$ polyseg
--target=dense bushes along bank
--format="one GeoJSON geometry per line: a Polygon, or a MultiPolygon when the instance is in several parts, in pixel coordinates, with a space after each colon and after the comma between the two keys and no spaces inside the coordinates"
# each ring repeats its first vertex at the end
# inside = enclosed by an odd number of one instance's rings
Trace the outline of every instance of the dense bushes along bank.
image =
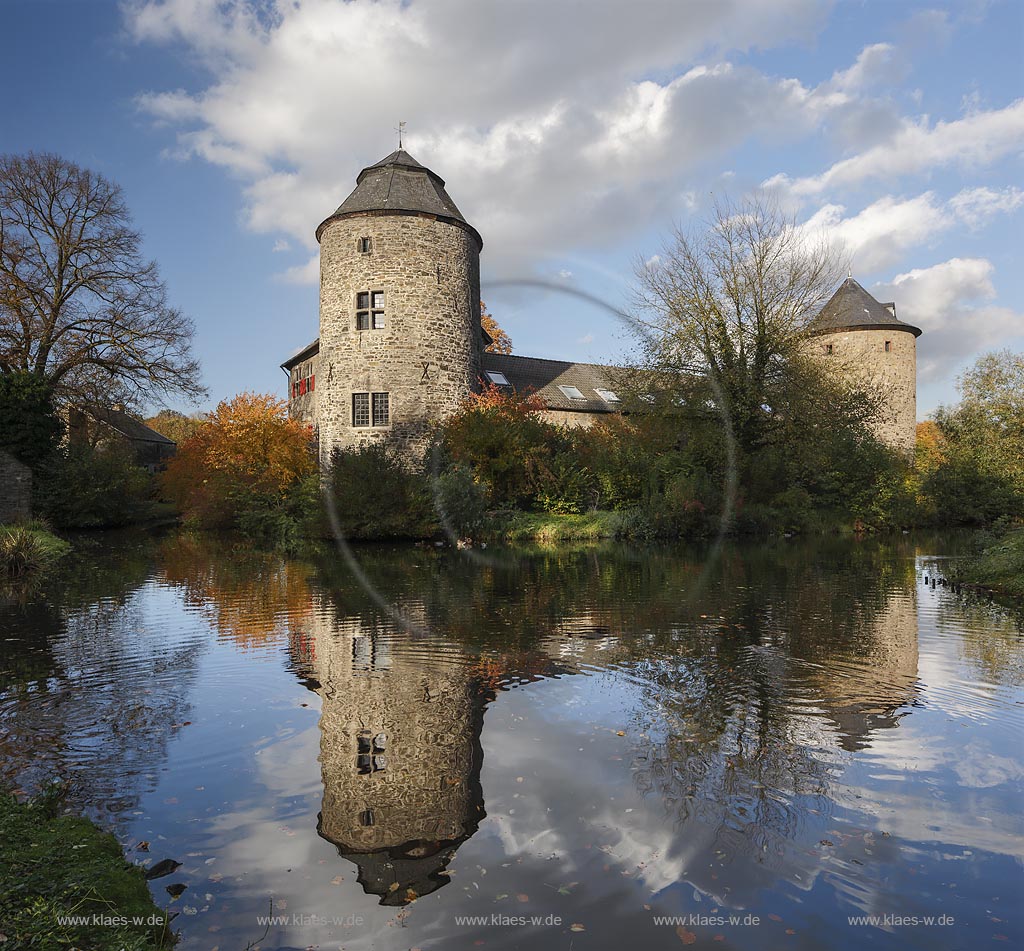
{"type": "Polygon", "coordinates": [[[997,355],[963,381],[964,402],[920,427],[916,459],[905,459],[875,440],[866,421],[853,414],[817,421],[824,409],[794,405],[784,418],[760,421],[757,439],[732,439],[711,400],[687,400],[672,392],[664,400],[623,402],[628,413],[608,415],[586,429],[569,429],[548,423],[535,400],[491,387],[469,398],[459,412],[436,425],[430,450],[419,469],[411,469],[386,442],[334,453],[323,494],[307,431],[272,397],[245,394],[221,405],[181,444],[162,485],[193,526],[238,531],[260,543],[292,550],[337,530],[350,540],[423,537],[528,539],[697,537],[720,532],[755,533],[901,529],[924,525],[983,525],[1024,517],[1024,426],[1015,425],[1013,396],[1022,362],[1012,355],[997,355]]]}
{"type": "Polygon", "coordinates": [[[164,912],[153,903],[142,869],[127,862],[116,839],[82,818],[61,814],[61,797],[56,790],[20,804],[9,794],[0,795],[0,947],[90,951],[144,951],[172,946],[173,941],[164,912]],[[75,915],[89,919],[94,915],[141,920],[148,924],[124,925],[62,924],[59,919],[75,915]]]}
{"type": "Polygon", "coordinates": [[[1024,529],[1017,529],[995,538],[988,537],[983,543],[982,549],[978,555],[955,567],[951,575],[957,583],[974,585],[996,593],[1024,599],[1024,529]]]}

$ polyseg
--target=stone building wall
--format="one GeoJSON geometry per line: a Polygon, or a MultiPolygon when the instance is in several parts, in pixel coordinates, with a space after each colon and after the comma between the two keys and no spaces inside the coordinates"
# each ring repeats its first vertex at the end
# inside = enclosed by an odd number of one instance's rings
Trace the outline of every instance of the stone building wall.
{"type": "Polygon", "coordinates": [[[540,418],[549,423],[569,428],[590,428],[598,418],[602,418],[605,414],[572,411],[552,409],[548,409],[539,413],[540,418]]]}
{"type": "Polygon", "coordinates": [[[394,442],[412,458],[425,450],[430,422],[450,414],[477,384],[479,375],[480,325],[479,251],[475,238],[466,228],[425,215],[369,214],[328,221],[321,234],[320,364],[316,388],[318,407],[321,462],[326,465],[333,447],[349,448],[379,440],[394,442]],[[356,428],[352,424],[352,393],[389,392],[390,425],[383,427],[356,428]],[[384,291],[385,328],[361,330],[356,328],[357,293],[384,291]],[[371,251],[360,251],[361,238],[370,238],[371,251]]]}
{"type": "Polygon", "coordinates": [[[317,387],[322,385],[319,369],[320,362],[318,353],[290,368],[288,386],[288,403],[289,417],[317,429],[318,425],[318,392],[317,387]]]}
{"type": "Polygon", "coordinates": [[[810,353],[849,378],[863,382],[882,395],[885,403],[873,428],[880,440],[908,455],[913,455],[916,436],[916,339],[913,333],[895,329],[862,329],[830,332],[817,335],[809,339],[806,345],[810,353]],[[891,345],[886,352],[886,342],[891,345]]]}
{"type": "Polygon", "coordinates": [[[32,470],[5,451],[0,450],[0,523],[31,518],[31,502],[32,470]]]}

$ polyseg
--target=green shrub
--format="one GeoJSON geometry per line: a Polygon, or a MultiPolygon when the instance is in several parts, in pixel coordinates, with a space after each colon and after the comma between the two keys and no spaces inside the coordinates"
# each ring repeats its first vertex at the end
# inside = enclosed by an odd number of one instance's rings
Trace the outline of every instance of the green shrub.
{"type": "Polygon", "coordinates": [[[470,470],[463,466],[455,465],[448,468],[434,483],[434,499],[441,526],[446,533],[458,538],[475,537],[483,528],[486,521],[487,487],[475,481],[470,470]]]}
{"type": "Polygon", "coordinates": [[[420,474],[411,472],[404,467],[397,451],[383,443],[375,443],[348,450],[340,449],[334,452],[327,478],[328,510],[333,516],[332,527],[337,527],[345,537],[351,539],[416,538],[430,536],[436,529],[432,500],[426,479],[420,474]]]}
{"type": "Polygon", "coordinates": [[[130,524],[144,515],[148,509],[153,490],[153,478],[136,464],[131,449],[117,444],[96,448],[83,444],[73,444],[54,456],[51,464],[35,473],[35,506],[36,510],[59,529],[84,529],[114,527],[130,524]]]}
{"type": "Polygon", "coordinates": [[[17,371],[13,372],[0,372],[0,446],[27,465],[34,468],[50,458],[58,444],[63,427],[55,411],[52,399],[52,388],[40,377],[32,373],[17,371]]]}

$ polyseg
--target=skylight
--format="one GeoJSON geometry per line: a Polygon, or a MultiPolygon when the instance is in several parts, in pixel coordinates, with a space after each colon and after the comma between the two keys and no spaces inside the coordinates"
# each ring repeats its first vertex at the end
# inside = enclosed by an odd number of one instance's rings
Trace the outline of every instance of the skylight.
{"type": "Polygon", "coordinates": [[[596,393],[604,400],[611,403],[617,402],[621,402],[621,401],[617,394],[613,390],[599,388],[595,388],[596,393]]]}
{"type": "Polygon", "coordinates": [[[585,400],[586,398],[582,392],[578,387],[570,385],[559,385],[559,389],[567,398],[574,400],[585,400]]]}
{"type": "Polygon", "coordinates": [[[510,386],[511,384],[507,378],[503,373],[495,371],[485,371],[487,376],[492,384],[500,386],[510,386]]]}

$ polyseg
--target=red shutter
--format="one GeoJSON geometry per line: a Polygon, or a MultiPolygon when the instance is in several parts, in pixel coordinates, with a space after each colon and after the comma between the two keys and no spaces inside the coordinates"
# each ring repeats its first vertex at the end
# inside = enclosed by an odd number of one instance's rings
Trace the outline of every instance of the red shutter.
{"type": "Polygon", "coordinates": [[[313,374],[310,378],[310,391],[316,390],[315,389],[315,374],[313,374]]]}

